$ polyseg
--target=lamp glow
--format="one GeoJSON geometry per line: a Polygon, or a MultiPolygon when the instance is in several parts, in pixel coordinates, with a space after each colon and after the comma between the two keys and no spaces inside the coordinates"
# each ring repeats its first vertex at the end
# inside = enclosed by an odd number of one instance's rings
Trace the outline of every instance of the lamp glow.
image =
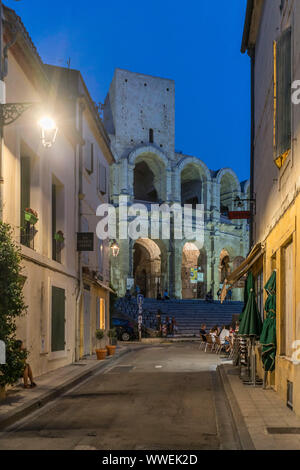
{"type": "Polygon", "coordinates": [[[112,252],[112,256],[115,257],[117,257],[119,253],[120,249],[119,245],[117,244],[116,240],[113,240],[113,241],[110,248],[111,248],[112,252]]]}
{"type": "Polygon", "coordinates": [[[44,147],[49,148],[54,144],[58,130],[58,129],[55,122],[51,117],[47,116],[45,116],[38,121],[38,125],[40,126],[41,132],[41,137],[42,143],[44,147]]]}

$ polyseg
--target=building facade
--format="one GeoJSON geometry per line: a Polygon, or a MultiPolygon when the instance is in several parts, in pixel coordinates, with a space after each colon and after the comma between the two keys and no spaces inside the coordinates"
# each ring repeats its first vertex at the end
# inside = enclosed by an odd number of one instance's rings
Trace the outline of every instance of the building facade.
{"type": "Polygon", "coordinates": [[[255,274],[262,277],[262,287],[266,283],[274,269],[276,269],[277,284],[276,289],[276,319],[277,347],[275,371],[269,376],[269,382],[287,404],[300,414],[300,365],[297,342],[300,338],[299,250],[300,236],[300,151],[298,142],[300,118],[300,106],[292,102],[293,91],[292,83],[300,78],[299,54],[300,50],[299,34],[300,30],[300,5],[298,1],[282,0],[248,1],[242,49],[250,55],[252,67],[252,114],[251,189],[252,195],[256,197],[256,210],[253,215],[252,234],[252,245],[262,245],[262,256],[253,267],[255,274]]]}
{"type": "Polygon", "coordinates": [[[11,122],[4,126],[1,160],[1,219],[13,227],[15,240],[21,249],[24,283],[24,296],[29,312],[18,320],[17,337],[21,339],[29,353],[29,360],[36,376],[70,363],[84,355],[92,353],[95,345],[94,339],[96,327],[109,328],[109,260],[107,247],[99,248],[94,234],[94,253],[77,253],[76,233],[83,231],[95,233],[95,212],[98,205],[108,199],[108,183],[103,184],[109,177],[109,166],[113,159],[110,150],[108,138],[79,72],[67,70],[70,85],[69,95],[63,95],[62,74],[57,78],[41,60],[20,18],[11,10],[5,7],[4,45],[10,45],[7,51],[8,74],[1,83],[2,103],[33,103],[20,117],[17,107],[13,112],[11,122]],[[50,113],[57,123],[59,128],[55,142],[50,149],[43,146],[39,127],[37,123],[45,112],[50,113]]]}
{"type": "MultiPolygon", "coordinates": [[[[212,172],[202,160],[193,156],[189,156],[175,150],[175,82],[171,80],[116,69],[104,106],[104,124],[109,135],[111,146],[116,162],[112,165],[111,178],[111,201],[118,209],[121,195],[128,210],[135,203],[144,203],[150,211],[153,204],[190,204],[194,207],[198,204],[204,204],[204,245],[200,244],[195,240],[183,240],[154,238],[150,235],[135,240],[118,238],[118,229],[116,238],[121,251],[117,259],[112,259],[111,270],[111,281],[118,294],[124,295],[127,287],[138,285],[145,296],[153,297],[167,289],[172,298],[204,298],[207,292],[212,289],[215,298],[227,271],[239,265],[248,252],[248,225],[246,221],[229,219],[228,212],[236,209],[236,198],[247,199],[249,195],[249,181],[240,183],[234,171],[228,168],[212,172]],[[198,282],[191,282],[191,268],[199,271],[198,282]]],[[[241,288],[236,288],[233,299],[238,300],[242,298],[241,288]]]]}

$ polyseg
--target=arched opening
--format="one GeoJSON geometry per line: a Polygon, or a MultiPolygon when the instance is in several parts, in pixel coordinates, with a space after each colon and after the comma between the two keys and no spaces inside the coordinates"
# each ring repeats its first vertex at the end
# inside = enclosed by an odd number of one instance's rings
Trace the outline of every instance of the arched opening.
{"type": "Polygon", "coordinates": [[[181,175],[181,204],[192,204],[195,209],[197,204],[201,204],[203,201],[203,177],[200,167],[193,163],[190,163],[182,170],[181,175]]]}
{"type": "Polygon", "coordinates": [[[230,261],[230,257],[228,251],[225,249],[223,249],[220,254],[220,266],[219,264],[220,279],[219,277],[220,284],[223,284],[225,280],[226,279],[227,279],[231,271],[230,264],[229,266],[230,261]]]}
{"type": "Polygon", "coordinates": [[[228,212],[234,210],[234,203],[235,199],[239,192],[239,190],[236,179],[234,177],[231,173],[226,173],[221,177],[220,188],[220,212],[221,216],[228,217],[228,212]]]}
{"type": "Polygon", "coordinates": [[[140,239],[135,242],[134,246],[133,269],[135,282],[135,286],[139,286],[141,292],[145,297],[152,298],[156,298],[158,293],[161,292],[162,286],[162,268],[161,251],[158,245],[153,240],[147,239],[140,239]]]}
{"type": "Polygon", "coordinates": [[[193,243],[188,242],[184,245],[182,253],[182,267],[181,271],[182,291],[182,298],[185,299],[205,298],[206,290],[206,270],[207,262],[206,253],[204,249],[199,250],[197,246],[193,243]]]}
{"type": "Polygon", "coordinates": [[[154,184],[154,174],[148,166],[146,162],[142,161],[137,164],[134,169],[134,198],[137,200],[152,202],[158,202],[158,198],[157,191],[154,184]]]}
{"type": "Polygon", "coordinates": [[[152,202],[155,203],[165,200],[166,196],[165,167],[163,162],[154,154],[145,154],[140,155],[135,161],[135,165],[133,175],[133,179],[134,199],[138,201],[152,202]]]}

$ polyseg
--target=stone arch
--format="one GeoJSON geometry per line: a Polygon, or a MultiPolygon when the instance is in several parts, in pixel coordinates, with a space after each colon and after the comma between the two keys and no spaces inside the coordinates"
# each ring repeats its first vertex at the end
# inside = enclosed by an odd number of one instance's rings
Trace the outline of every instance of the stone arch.
{"type": "Polygon", "coordinates": [[[207,187],[205,183],[210,179],[210,172],[206,165],[199,159],[195,157],[186,157],[181,159],[177,165],[177,190],[181,204],[191,204],[194,206],[197,204],[207,204],[207,187]]]}
{"type": "Polygon", "coordinates": [[[132,185],[134,193],[134,199],[139,200],[153,202],[158,202],[165,201],[167,197],[167,181],[166,170],[168,166],[168,159],[164,154],[153,146],[148,146],[134,150],[129,156],[129,163],[133,166],[132,180],[128,183],[132,185]]]}
{"type": "Polygon", "coordinates": [[[250,180],[247,180],[247,182],[246,180],[243,188],[243,192],[244,196],[248,196],[249,195],[250,197],[250,180]]]}
{"type": "Polygon", "coordinates": [[[234,203],[236,196],[240,196],[241,190],[241,186],[236,174],[232,169],[228,168],[224,168],[217,173],[216,180],[220,187],[220,214],[227,217],[228,211],[234,210],[235,206],[234,203]]]}
{"type": "Polygon", "coordinates": [[[185,242],[182,247],[182,257],[181,276],[182,290],[181,295],[183,299],[205,298],[206,290],[207,264],[207,257],[206,250],[201,246],[195,242],[185,242]],[[191,272],[195,273],[195,279],[191,280],[191,272]]]}
{"type": "Polygon", "coordinates": [[[231,271],[229,264],[231,262],[230,255],[227,249],[223,248],[220,253],[219,260],[219,280],[220,284],[223,284],[226,278],[227,278],[231,271]]]}
{"type": "Polygon", "coordinates": [[[210,179],[210,172],[208,168],[204,162],[198,158],[194,157],[184,157],[178,162],[177,167],[177,168],[180,174],[181,173],[187,165],[193,164],[196,167],[202,172],[205,177],[205,181],[211,180],[210,179]]]}
{"type": "Polygon", "coordinates": [[[250,196],[250,180],[247,180],[244,185],[243,192],[243,198],[248,200],[248,201],[244,203],[244,206],[245,210],[250,210],[250,200],[249,202],[250,196]]]}
{"type": "Polygon", "coordinates": [[[158,293],[161,289],[162,279],[162,260],[163,262],[162,251],[156,242],[150,239],[141,238],[136,240],[133,248],[134,252],[133,259],[133,273],[135,281],[135,286],[139,286],[141,292],[145,297],[156,298],[158,293]]]}

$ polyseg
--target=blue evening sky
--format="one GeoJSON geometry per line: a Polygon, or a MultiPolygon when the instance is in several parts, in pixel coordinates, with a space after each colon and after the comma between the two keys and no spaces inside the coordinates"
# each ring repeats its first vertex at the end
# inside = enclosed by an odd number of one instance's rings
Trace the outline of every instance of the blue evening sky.
{"type": "Polygon", "coordinates": [[[80,69],[94,100],[103,102],[116,67],[142,73],[174,79],[176,83],[176,150],[199,157],[213,170],[228,166],[235,170],[241,180],[249,178],[250,102],[250,62],[248,56],[240,54],[240,48],[247,0],[214,0],[188,0],[184,2],[177,0],[89,0],[85,2],[76,0],[7,0],[3,2],[19,14],[42,58],[46,63],[67,66],[67,60],[71,58],[71,68],[80,69]]]}

